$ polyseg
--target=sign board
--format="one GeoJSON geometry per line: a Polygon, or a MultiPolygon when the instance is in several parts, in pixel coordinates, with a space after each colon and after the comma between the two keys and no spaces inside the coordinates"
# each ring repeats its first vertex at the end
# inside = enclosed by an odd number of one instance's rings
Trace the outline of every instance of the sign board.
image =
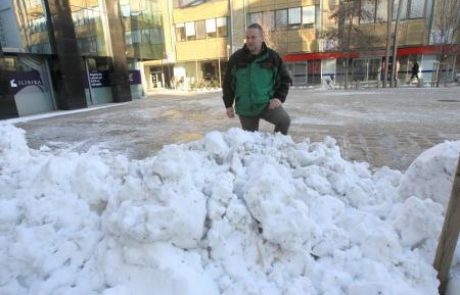
{"type": "Polygon", "coordinates": [[[129,73],[129,79],[130,85],[136,85],[141,84],[141,75],[140,70],[130,70],[129,73]]]}
{"type": "Polygon", "coordinates": [[[21,72],[11,72],[9,73],[10,81],[9,80],[11,90],[14,95],[16,94],[24,88],[30,86],[35,86],[39,88],[43,93],[44,89],[44,85],[39,72],[35,70],[31,70],[33,71],[21,72]]]}
{"type": "Polygon", "coordinates": [[[90,71],[89,74],[90,84],[92,88],[109,87],[110,87],[109,71],[100,71],[92,70],[94,71],[90,71]]]}

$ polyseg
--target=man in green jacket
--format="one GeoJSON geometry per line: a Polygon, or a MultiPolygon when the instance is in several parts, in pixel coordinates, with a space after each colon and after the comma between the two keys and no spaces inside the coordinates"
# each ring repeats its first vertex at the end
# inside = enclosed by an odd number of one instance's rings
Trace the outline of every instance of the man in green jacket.
{"type": "Polygon", "coordinates": [[[287,135],[290,123],[290,118],[286,111],[283,109],[282,104],[285,100],[288,93],[289,87],[292,81],[284,63],[279,55],[273,50],[267,47],[264,41],[264,32],[260,25],[255,23],[247,27],[246,32],[246,43],[243,48],[238,50],[230,57],[224,79],[223,88],[223,98],[226,109],[227,116],[231,118],[235,117],[235,111],[239,118],[243,129],[250,131],[257,131],[259,127],[259,120],[263,119],[275,125],[275,131],[287,135]]]}

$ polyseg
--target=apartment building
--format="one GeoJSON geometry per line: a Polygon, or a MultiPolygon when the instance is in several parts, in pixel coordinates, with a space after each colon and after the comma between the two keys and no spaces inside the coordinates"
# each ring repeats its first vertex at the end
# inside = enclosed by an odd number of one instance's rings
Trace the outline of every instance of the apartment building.
{"type": "Polygon", "coordinates": [[[160,60],[144,62],[144,69],[146,77],[146,90],[165,87],[180,89],[185,89],[207,87],[221,87],[222,77],[225,70],[228,58],[232,52],[231,41],[231,32],[229,28],[231,14],[229,10],[230,1],[226,0],[198,1],[178,0],[171,1],[163,0],[166,48],[165,56],[160,60]]]}
{"type": "MultiPolygon", "coordinates": [[[[294,85],[305,86],[320,84],[327,77],[332,77],[339,83],[344,81],[345,77],[351,81],[379,81],[382,77],[382,62],[385,58],[385,50],[388,13],[388,0],[204,0],[173,0],[169,5],[172,12],[169,17],[171,28],[172,42],[170,59],[152,62],[154,71],[168,78],[155,86],[191,88],[199,86],[220,84],[228,56],[243,45],[245,27],[251,23],[257,22],[263,26],[266,32],[266,42],[283,56],[293,77],[294,85]],[[165,74],[159,63],[167,64],[169,75],[165,74]]],[[[417,60],[421,66],[422,75],[426,82],[434,81],[437,74],[443,74],[445,79],[452,80],[456,78],[456,68],[451,66],[439,73],[439,57],[442,50],[436,39],[436,21],[443,13],[435,4],[436,0],[402,0],[401,15],[397,35],[398,48],[397,57],[399,71],[398,76],[399,81],[408,81],[413,61],[417,60]]],[[[398,6],[396,1],[392,8],[391,31],[394,27],[398,6]]],[[[459,66],[459,62],[456,58],[458,51],[450,50],[451,65],[459,66]]]]}

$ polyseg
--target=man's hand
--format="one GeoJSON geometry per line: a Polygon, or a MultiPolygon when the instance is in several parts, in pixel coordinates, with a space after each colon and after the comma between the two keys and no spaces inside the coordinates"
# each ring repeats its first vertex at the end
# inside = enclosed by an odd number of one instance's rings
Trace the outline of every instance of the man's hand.
{"type": "Polygon", "coordinates": [[[234,118],[235,116],[234,110],[233,107],[230,107],[226,108],[227,117],[230,118],[234,118]]]}
{"type": "Polygon", "coordinates": [[[274,99],[270,99],[268,108],[271,109],[275,109],[281,106],[282,104],[282,102],[277,98],[272,98],[274,99]]]}

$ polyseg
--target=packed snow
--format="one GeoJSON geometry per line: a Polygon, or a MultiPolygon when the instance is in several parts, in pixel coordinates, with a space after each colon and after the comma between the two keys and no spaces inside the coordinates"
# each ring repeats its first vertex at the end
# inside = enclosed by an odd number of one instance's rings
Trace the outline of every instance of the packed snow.
{"type": "MultiPolygon", "coordinates": [[[[293,142],[290,137],[231,129],[226,132],[210,132],[202,140],[186,144],[165,146],[156,156],[142,160],[132,160],[105,150],[92,150],[86,153],[52,150],[45,146],[38,150],[28,149],[23,130],[3,123],[0,130],[0,294],[102,294],[106,295],[143,294],[232,294],[315,294],[346,295],[437,294],[438,281],[432,264],[460,150],[460,141],[443,143],[423,153],[405,173],[385,167],[375,168],[366,163],[345,161],[334,138],[325,138],[323,142],[293,142]]],[[[455,254],[448,294],[460,294],[460,254],[455,254]]]]}

